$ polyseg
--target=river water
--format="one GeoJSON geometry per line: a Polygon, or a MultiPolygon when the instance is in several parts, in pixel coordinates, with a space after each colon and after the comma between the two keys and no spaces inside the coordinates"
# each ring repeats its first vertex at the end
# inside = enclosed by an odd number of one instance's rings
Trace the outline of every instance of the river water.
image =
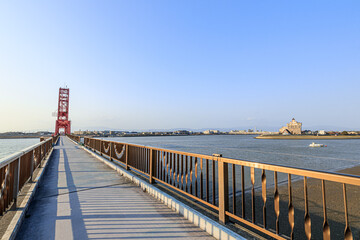
{"type": "MultiPolygon", "coordinates": [[[[200,136],[168,136],[146,137],[128,137],[104,138],[107,140],[130,143],[188,152],[204,154],[210,155],[214,153],[221,153],[225,157],[265,163],[270,163],[294,167],[298,167],[316,170],[333,171],[350,167],[360,164],[360,139],[344,140],[323,140],[316,142],[327,145],[327,147],[319,148],[313,148],[307,147],[313,140],[270,140],[256,139],[252,136],[240,135],[202,135],[200,136]]],[[[38,138],[32,139],[0,139],[0,159],[15,152],[40,142],[38,138]]]]}
{"type": "MultiPolygon", "coordinates": [[[[319,148],[311,148],[308,146],[313,140],[272,140],[254,139],[253,136],[229,135],[211,135],[209,136],[188,136],[144,137],[130,137],[104,138],[104,140],[111,140],[115,141],[182,151],[210,155],[214,153],[221,153],[225,157],[250,161],[275,164],[317,170],[334,172],[338,170],[352,167],[360,164],[360,139],[344,140],[318,140],[317,143],[321,143],[327,145],[327,147],[319,148]]],[[[0,159],[7,155],[32,145],[38,143],[40,139],[0,139],[0,159]]],[[[350,222],[353,222],[352,230],[357,229],[358,218],[353,202],[357,203],[356,191],[348,187],[348,192],[350,208],[355,210],[350,211],[350,222]]],[[[310,209],[314,226],[317,220],[321,229],[322,220],[321,216],[321,200],[313,198],[310,202],[310,209]],[[317,213],[321,217],[315,217],[317,213]],[[314,206],[319,208],[314,210],[314,206]]],[[[328,210],[329,218],[333,223],[344,216],[340,209],[340,213],[336,210],[328,210]],[[337,218],[332,220],[335,215],[332,212],[336,213],[337,218]]],[[[250,173],[250,169],[245,167],[245,192],[251,190],[250,173]]],[[[302,209],[303,200],[301,198],[302,191],[300,190],[294,195],[295,205],[298,209],[302,209]]],[[[255,170],[255,188],[261,190],[261,170],[255,170]]],[[[241,194],[240,172],[240,168],[236,168],[236,184],[237,194],[241,194]]],[[[266,171],[268,189],[273,188],[273,172],[266,171]]],[[[287,174],[278,173],[279,186],[287,184],[287,174]]],[[[332,235],[339,239],[342,237],[344,226],[340,225],[338,233],[332,231],[332,235]]],[[[330,209],[334,209],[333,205],[339,201],[328,201],[330,209]]],[[[312,185],[309,189],[312,197],[316,188],[312,185]]],[[[315,238],[321,238],[322,234],[314,231],[315,238]]],[[[302,221],[303,211],[300,215],[298,212],[295,216],[300,216],[298,222],[302,221]]],[[[229,194],[233,197],[233,188],[229,187],[229,194]]],[[[297,176],[292,176],[293,180],[302,180],[297,176]]],[[[210,186],[210,199],[212,199],[213,193],[210,186]]],[[[301,186],[293,189],[301,189],[302,185],[295,185],[295,181],[293,186],[301,186]]],[[[287,221],[286,213],[283,217],[283,222],[287,221]]],[[[287,206],[287,202],[282,202],[286,205],[283,212],[286,212],[287,206]]],[[[229,178],[229,182],[233,181],[230,173],[229,178]]],[[[211,175],[210,177],[209,185],[212,186],[211,175]]],[[[334,223],[331,228],[336,230],[334,223]]],[[[257,204],[261,207],[258,203],[262,204],[261,199],[257,204]]],[[[338,197],[342,198],[341,193],[338,197]]],[[[219,189],[217,185],[215,189],[219,189]]],[[[251,196],[249,192],[247,196],[251,196]]]]}
{"type": "MultiPolygon", "coordinates": [[[[255,139],[254,136],[244,135],[201,135],[199,136],[175,136],[141,137],[128,137],[104,138],[104,140],[111,140],[119,142],[129,143],[195,153],[210,155],[214,153],[218,153],[223,155],[223,157],[245,160],[256,162],[267,163],[300,168],[332,172],[360,165],[360,139],[344,140],[324,140],[315,142],[327,145],[327,147],[315,148],[309,147],[313,140],[289,140],[255,139]]],[[[250,174],[250,168],[245,167],[245,188],[251,189],[250,174]]],[[[255,187],[261,187],[261,169],[255,169],[255,187]]],[[[273,185],[273,171],[266,171],[268,187],[273,185]]],[[[278,178],[279,184],[287,183],[287,174],[282,173],[278,173],[278,178]]],[[[236,167],[236,176],[240,176],[240,168],[236,167]]],[[[302,178],[292,175],[293,182],[302,178]]],[[[237,189],[240,189],[240,183],[238,178],[237,183],[237,189]]],[[[231,174],[228,181],[232,181],[231,174]]],[[[228,191],[232,194],[232,188],[228,191]]]]}
{"type": "Polygon", "coordinates": [[[355,166],[360,164],[360,139],[344,140],[320,140],[315,143],[327,144],[327,147],[317,148],[311,148],[308,146],[314,140],[280,140],[254,139],[254,136],[240,135],[203,135],[199,136],[181,136],[137,137],[128,137],[104,138],[107,140],[157,147],[181,151],[211,155],[217,153],[223,154],[223,157],[267,163],[317,170],[330,171],[334,171],[355,166]]]}
{"type": "Polygon", "coordinates": [[[40,142],[40,139],[38,138],[24,138],[22,139],[0,139],[0,159],[6,156],[14,153],[21,150],[40,142]]]}

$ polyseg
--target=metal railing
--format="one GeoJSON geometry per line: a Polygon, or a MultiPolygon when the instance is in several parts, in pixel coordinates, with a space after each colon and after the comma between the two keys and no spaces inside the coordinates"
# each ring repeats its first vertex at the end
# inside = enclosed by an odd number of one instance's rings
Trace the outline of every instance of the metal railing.
{"type": "Polygon", "coordinates": [[[311,220],[309,212],[308,178],[321,180],[321,189],[323,224],[321,231],[324,239],[330,239],[330,228],[327,216],[325,181],[340,183],[342,187],[342,197],[337,200],[344,205],[344,216],[345,222],[344,239],[353,239],[348,218],[347,196],[346,191],[348,185],[352,185],[359,190],[360,182],[360,177],[356,176],[303,169],[234,159],[225,158],[218,154],[211,156],[137,145],[84,137],[84,145],[92,150],[108,157],[111,161],[115,160],[122,164],[126,169],[134,170],[148,177],[150,184],[156,181],[176,190],[181,194],[205,205],[209,208],[218,213],[219,221],[224,224],[230,220],[237,221],[276,239],[294,239],[295,211],[293,200],[292,175],[300,176],[303,180],[304,204],[304,215],[303,223],[305,236],[300,237],[310,239],[312,234],[311,220]],[[282,222],[281,226],[285,225],[290,229],[288,234],[280,233],[280,226],[279,222],[280,210],[279,177],[282,174],[282,182],[287,183],[287,223],[282,222]],[[270,219],[266,216],[269,209],[267,186],[272,181],[273,193],[271,197],[273,201],[272,206],[275,216],[270,219]],[[261,207],[258,200],[255,202],[257,192],[260,192],[261,207]],[[259,184],[255,185],[256,176],[260,178],[259,184]],[[268,228],[270,220],[272,225],[273,229],[268,228]],[[251,194],[245,190],[249,186],[251,194]],[[260,214],[262,219],[254,219],[260,214]],[[240,184],[241,191],[236,190],[240,184]],[[228,194],[230,189],[233,194],[228,194]],[[252,206],[248,208],[244,205],[252,206]]]}
{"type": "Polygon", "coordinates": [[[78,143],[80,143],[80,141],[81,137],[76,135],[68,134],[67,135],[68,137],[74,141],[78,143]]]}
{"type": "Polygon", "coordinates": [[[51,137],[47,139],[44,139],[39,143],[8,156],[0,159],[0,182],[1,186],[0,191],[0,215],[2,215],[12,203],[16,204],[18,194],[24,185],[30,180],[32,180],[32,176],[34,171],[41,163],[41,162],[47,155],[53,147],[53,144],[57,142],[58,136],[54,137],[51,137]]]}

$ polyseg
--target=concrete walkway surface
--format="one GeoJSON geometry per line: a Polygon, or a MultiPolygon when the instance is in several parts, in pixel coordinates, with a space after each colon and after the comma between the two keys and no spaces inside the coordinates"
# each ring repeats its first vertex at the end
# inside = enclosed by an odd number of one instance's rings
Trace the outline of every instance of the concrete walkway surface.
{"type": "Polygon", "coordinates": [[[41,184],[17,236],[17,239],[214,239],[214,238],[144,192],[140,188],[124,178],[70,141],[65,137],[61,137],[51,157],[41,184]]]}

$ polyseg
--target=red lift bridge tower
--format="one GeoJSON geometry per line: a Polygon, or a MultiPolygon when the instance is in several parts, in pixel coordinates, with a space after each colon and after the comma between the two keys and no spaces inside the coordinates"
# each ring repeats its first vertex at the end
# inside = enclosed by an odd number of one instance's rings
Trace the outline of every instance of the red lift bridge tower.
{"type": "Polygon", "coordinates": [[[69,120],[69,88],[60,88],[59,90],[59,94],[58,111],[55,129],[55,135],[59,134],[70,134],[71,132],[71,123],[69,120]]]}

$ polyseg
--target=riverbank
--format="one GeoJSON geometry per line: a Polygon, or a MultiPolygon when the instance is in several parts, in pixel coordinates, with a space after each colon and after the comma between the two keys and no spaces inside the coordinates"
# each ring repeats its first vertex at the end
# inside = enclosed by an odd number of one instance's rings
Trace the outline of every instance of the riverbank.
{"type": "Polygon", "coordinates": [[[275,139],[294,140],[311,140],[311,139],[315,140],[319,139],[324,140],[324,139],[329,140],[335,140],[342,139],[340,140],[353,139],[360,139],[360,135],[348,135],[328,136],[322,136],[304,135],[261,135],[254,138],[257,139],[275,139]]]}

